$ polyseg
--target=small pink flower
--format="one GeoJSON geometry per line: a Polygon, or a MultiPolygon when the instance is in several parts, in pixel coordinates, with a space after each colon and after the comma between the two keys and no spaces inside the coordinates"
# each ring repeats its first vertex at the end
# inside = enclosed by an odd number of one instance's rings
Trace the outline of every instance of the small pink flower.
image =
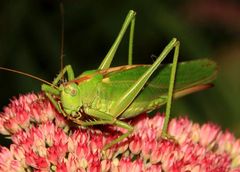
{"type": "Polygon", "coordinates": [[[65,163],[63,162],[59,164],[57,164],[56,168],[56,172],[66,172],[67,171],[67,167],[65,163]]]}
{"type": "Polygon", "coordinates": [[[14,155],[14,159],[16,159],[19,163],[20,161],[21,166],[25,168],[26,166],[27,168],[26,161],[25,152],[23,148],[18,146],[14,144],[13,143],[10,147],[10,150],[13,155],[14,155]]]}
{"type": "Polygon", "coordinates": [[[119,163],[115,165],[117,166],[119,171],[125,172],[129,172],[127,171],[132,170],[131,167],[132,163],[130,157],[125,157],[121,158],[122,159],[118,162],[119,163]]]}
{"type": "Polygon", "coordinates": [[[32,151],[30,151],[25,154],[26,158],[26,163],[30,166],[36,169],[45,170],[49,170],[50,168],[50,162],[44,157],[40,156],[34,152],[32,151]]]}
{"type": "Polygon", "coordinates": [[[225,131],[227,132],[221,134],[221,135],[218,136],[217,140],[219,148],[219,150],[218,148],[219,152],[223,152],[225,151],[229,153],[231,153],[232,148],[235,142],[235,138],[232,133],[228,132],[230,131],[225,131]]]}
{"type": "Polygon", "coordinates": [[[233,143],[231,153],[232,157],[234,157],[238,155],[240,155],[240,139],[238,139],[233,143]]]}
{"type": "Polygon", "coordinates": [[[52,145],[48,150],[47,148],[47,160],[48,158],[51,163],[56,165],[60,160],[60,162],[63,161],[67,152],[67,144],[56,144],[52,145]]]}
{"type": "Polygon", "coordinates": [[[106,160],[102,160],[101,163],[101,171],[109,171],[111,167],[111,161],[108,159],[104,159],[106,160]]]}
{"type": "Polygon", "coordinates": [[[148,172],[162,172],[162,168],[161,165],[158,165],[154,164],[152,165],[144,171],[148,172]]]}
{"type": "Polygon", "coordinates": [[[131,168],[130,167],[131,171],[139,172],[143,171],[143,164],[142,160],[138,159],[132,163],[132,167],[131,168]]]}
{"type": "Polygon", "coordinates": [[[4,147],[0,147],[0,167],[3,168],[6,164],[6,166],[13,160],[13,156],[11,152],[10,153],[10,149],[9,151],[8,149],[4,147]]]}
{"type": "Polygon", "coordinates": [[[190,137],[190,133],[192,126],[192,122],[190,121],[186,118],[179,118],[181,119],[176,120],[178,119],[172,119],[169,124],[168,130],[168,134],[172,136],[174,136],[174,137],[180,144],[188,140],[188,139],[192,139],[190,137]]]}
{"type": "Polygon", "coordinates": [[[0,133],[4,135],[10,135],[10,133],[6,128],[4,125],[4,121],[3,118],[1,118],[2,117],[4,116],[0,113],[0,129],[0,133]]]}
{"type": "Polygon", "coordinates": [[[144,160],[148,160],[150,158],[152,151],[156,147],[157,143],[156,140],[153,140],[145,139],[143,143],[142,141],[142,146],[141,150],[142,148],[141,156],[142,156],[144,160]]]}
{"type": "Polygon", "coordinates": [[[200,140],[199,139],[200,143],[201,144],[204,146],[210,145],[217,137],[220,131],[220,129],[217,125],[210,123],[206,124],[205,124],[201,127],[200,132],[200,138],[199,136],[200,140]]]}
{"type": "Polygon", "coordinates": [[[138,135],[134,135],[132,140],[129,145],[129,148],[133,154],[139,154],[141,150],[141,143],[142,143],[141,139],[138,135]]]}
{"type": "Polygon", "coordinates": [[[100,172],[101,170],[101,165],[99,160],[94,160],[96,161],[92,161],[89,165],[88,170],[88,172],[100,172]]]}

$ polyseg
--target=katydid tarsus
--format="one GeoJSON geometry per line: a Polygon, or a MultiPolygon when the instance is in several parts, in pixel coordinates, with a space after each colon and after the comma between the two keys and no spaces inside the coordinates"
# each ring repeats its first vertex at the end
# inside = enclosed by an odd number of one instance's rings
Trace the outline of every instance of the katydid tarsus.
{"type": "MultiPolygon", "coordinates": [[[[166,104],[166,108],[164,125],[162,131],[163,136],[167,136],[167,127],[170,114],[172,99],[176,98],[201,90],[211,87],[211,81],[215,78],[216,72],[216,65],[213,61],[206,59],[178,63],[179,50],[180,42],[175,38],[172,39],[160,54],[156,60],[152,65],[132,65],[132,48],[136,13],[130,10],[125,20],[118,36],[107,54],[100,65],[97,70],[91,70],[84,72],[76,78],[70,64],[64,67],[52,83],[45,82],[41,87],[42,90],[60,113],[73,122],[82,126],[90,126],[102,124],[109,124],[123,128],[128,131],[116,139],[105,145],[103,149],[105,150],[118,143],[129,136],[133,132],[134,128],[128,123],[122,120],[134,117],[144,112],[149,112],[166,104]],[[128,65],[115,67],[110,67],[111,63],[121,41],[128,27],[130,27],[129,44],[128,65]],[[172,50],[174,50],[173,59],[173,64],[161,65],[162,62],[172,50]],[[59,81],[67,74],[67,81],[63,83],[59,81]]],[[[3,70],[13,70],[0,67],[3,70]]]]}

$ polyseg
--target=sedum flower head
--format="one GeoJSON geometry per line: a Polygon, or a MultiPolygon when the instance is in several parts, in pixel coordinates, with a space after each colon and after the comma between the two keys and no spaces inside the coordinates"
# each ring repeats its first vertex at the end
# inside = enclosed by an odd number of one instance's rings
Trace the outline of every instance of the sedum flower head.
{"type": "Polygon", "coordinates": [[[65,172],[86,171],[93,172],[104,171],[123,172],[127,171],[180,172],[240,172],[240,139],[236,139],[229,131],[222,132],[217,125],[210,123],[200,125],[182,117],[172,119],[169,124],[168,133],[175,139],[163,139],[161,136],[161,131],[163,124],[164,116],[158,113],[152,118],[148,117],[147,114],[140,115],[135,118],[128,121],[134,128],[134,132],[130,137],[115,145],[106,151],[102,151],[103,146],[126,131],[120,128],[114,126],[104,125],[92,128],[85,128],[77,126],[63,118],[63,116],[57,112],[50,102],[41,94],[31,94],[23,95],[18,98],[13,99],[9,105],[5,107],[0,115],[0,133],[11,137],[12,143],[9,148],[0,146],[0,171],[43,171],[52,171],[65,172]]]}

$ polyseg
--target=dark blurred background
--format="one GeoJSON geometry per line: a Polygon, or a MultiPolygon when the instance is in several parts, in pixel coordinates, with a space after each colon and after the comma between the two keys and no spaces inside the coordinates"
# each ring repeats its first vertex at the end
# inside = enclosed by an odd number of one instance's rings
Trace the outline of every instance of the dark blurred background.
{"type": "MultiPolygon", "coordinates": [[[[240,39],[240,2],[231,0],[184,0],[160,1],[156,0],[148,1],[141,0],[103,1],[65,0],[64,4],[65,10],[65,33],[64,64],[71,64],[76,74],[80,74],[86,69],[96,69],[114,41],[129,10],[133,8],[137,13],[134,44],[134,63],[152,63],[172,37],[176,37],[181,41],[180,54],[180,61],[202,58],[211,58],[219,64],[219,73],[214,88],[187,96],[174,102],[172,116],[186,115],[194,121],[202,122],[211,121],[220,125],[224,129],[228,128],[238,136],[240,135],[240,39]]],[[[60,56],[61,22],[59,8],[59,1],[53,0],[28,0],[16,1],[2,0],[0,4],[0,65],[32,74],[51,81],[60,70],[60,56]]],[[[0,71],[1,92],[0,97],[0,107],[6,106],[12,97],[29,92],[40,91],[40,82],[17,74],[0,71]]],[[[127,63],[128,32],[114,59],[113,66],[123,65],[127,63]]],[[[173,59],[169,57],[169,62],[173,59]]]]}

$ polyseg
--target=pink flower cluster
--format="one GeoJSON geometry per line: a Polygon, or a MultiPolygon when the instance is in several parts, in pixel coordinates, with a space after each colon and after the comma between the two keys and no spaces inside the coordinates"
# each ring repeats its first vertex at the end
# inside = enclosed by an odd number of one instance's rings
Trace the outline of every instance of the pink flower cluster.
{"type": "Polygon", "coordinates": [[[42,94],[27,94],[13,100],[0,114],[0,133],[11,136],[12,143],[9,148],[0,146],[0,171],[51,171],[66,172],[85,171],[94,172],[103,171],[124,172],[130,171],[139,172],[144,171],[163,172],[185,172],[189,171],[194,172],[240,172],[240,139],[236,139],[229,131],[222,132],[218,126],[208,123],[201,126],[185,118],[172,119],[169,124],[168,132],[173,138],[165,139],[161,137],[161,131],[164,119],[164,115],[156,114],[153,118],[149,118],[145,113],[129,121],[134,127],[134,133],[128,138],[107,150],[102,152],[103,146],[126,131],[122,129],[112,126],[104,125],[97,128],[84,128],[73,124],[62,117],[42,94]]]}

